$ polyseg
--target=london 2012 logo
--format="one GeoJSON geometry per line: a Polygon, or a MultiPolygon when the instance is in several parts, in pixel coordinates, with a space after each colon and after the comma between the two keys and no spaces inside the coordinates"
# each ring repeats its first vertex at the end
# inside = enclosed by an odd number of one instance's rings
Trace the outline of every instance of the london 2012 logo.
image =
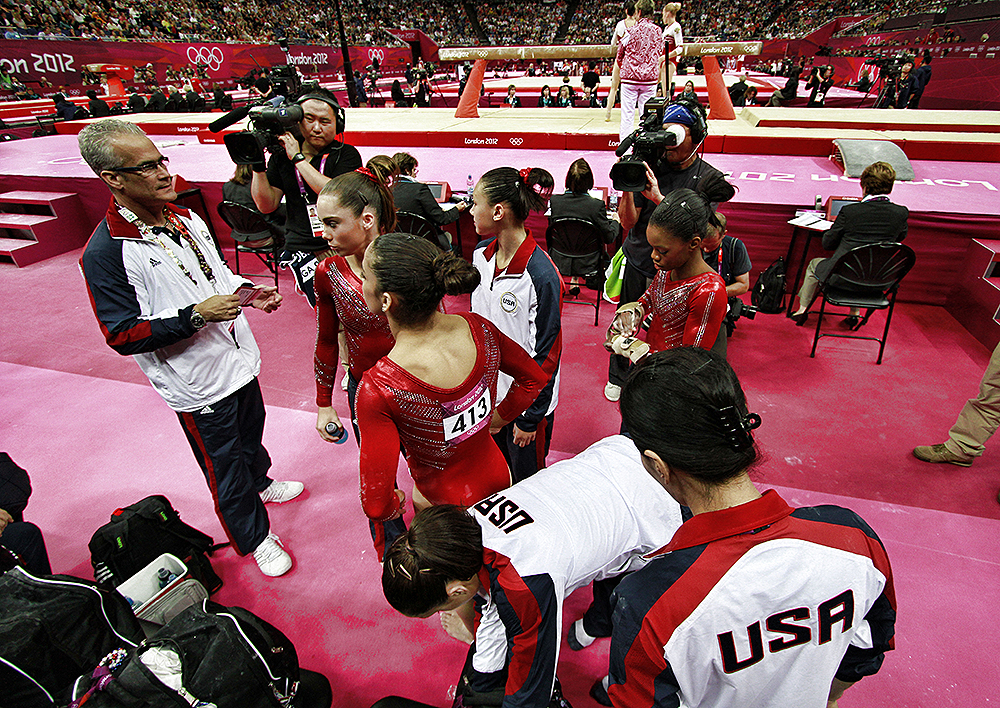
{"type": "Polygon", "coordinates": [[[204,65],[211,71],[218,71],[224,59],[223,51],[218,47],[209,47],[205,46],[201,47],[189,46],[187,50],[187,56],[190,62],[195,65],[204,65]]]}
{"type": "Polygon", "coordinates": [[[523,143],[523,139],[519,137],[513,137],[509,139],[511,145],[515,146],[519,146],[523,143]]]}

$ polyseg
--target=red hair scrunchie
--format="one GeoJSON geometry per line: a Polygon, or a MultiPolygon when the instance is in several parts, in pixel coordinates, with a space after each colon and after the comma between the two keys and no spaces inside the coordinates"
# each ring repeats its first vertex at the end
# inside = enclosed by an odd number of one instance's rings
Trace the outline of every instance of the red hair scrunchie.
{"type": "Polygon", "coordinates": [[[375,184],[379,184],[380,180],[376,176],[375,174],[365,167],[360,167],[355,169],[355,171],[365,176],[375,184]]]}
{"type": "Polygon", "coordinates": [[[526,182],[528,177],[530,173],[533,168],[528,168],[520,169],[519,174],[522,180],[526,182]]]}

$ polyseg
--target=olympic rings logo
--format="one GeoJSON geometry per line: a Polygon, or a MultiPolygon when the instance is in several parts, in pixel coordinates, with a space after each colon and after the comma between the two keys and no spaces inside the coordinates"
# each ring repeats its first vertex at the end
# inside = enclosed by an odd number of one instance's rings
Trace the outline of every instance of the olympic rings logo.
{"type": "Polygon", "coordinates": [[[206,65],[212,71],[218,71],[224,59],[223,51],[218,47],[200,47],[190,46],[187,50],[187,57],[192,64],[199,65],[206,65]]]}
{"type": "Polygon", "coordinates": [[[523,143],[523,139],[519,137],[513,137],[509,139],[510,143],[515,146],[519,146],[523,143]]]}
{"type": "Polygon", "coordinates": [[[384,51],[378,48],[369,49],[368,55],[370,61],[377,59],[381,65],[384,60],[384,51]]]}

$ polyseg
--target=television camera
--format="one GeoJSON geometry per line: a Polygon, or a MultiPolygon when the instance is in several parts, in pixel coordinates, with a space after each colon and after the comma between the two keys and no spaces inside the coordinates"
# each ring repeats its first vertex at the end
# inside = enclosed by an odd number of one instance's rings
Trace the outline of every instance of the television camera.
{"type": "Polygon", "coordinates": [[[610,172],[613,188],[618,191],[641,192],[647,187],[646,164],[654,164],[660,157],[664,148],[677,145],[684,140],[685,134],[683,127],[678,125],[663,127],[663,114],[669,102],[663,98],[654,98],[647,101],[640,122],[640,127],[624,139],[616,150],[616,155],[621,158],[631,149],[631,156],[613,164],[610,172]]]}

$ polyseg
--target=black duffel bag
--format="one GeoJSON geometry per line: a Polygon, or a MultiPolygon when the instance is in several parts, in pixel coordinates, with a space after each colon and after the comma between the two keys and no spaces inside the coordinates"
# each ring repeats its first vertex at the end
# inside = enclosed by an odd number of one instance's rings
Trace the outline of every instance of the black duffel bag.
{"type": "Polygon", "coordinates": [[[174,706],[213,704],[219,708],[286,708],[292,705],[299,687],[299,666],[294,646],[282,632],[244,608],[222,606],[207,600],[184,609],[152,636],[114,662],[109,673],[99,668],[92,681],[80,681],[71,697],[79,704],[86,695],[86,705],[92,708],[163,708],[174,706]],[[146,663],[172,668],[168,677],[160,678],[146,663]]]}
{"type": "Polygon", "coordinates": [[[36,577],[17,566],[0,577],[0,704],[22,708],[49,707],[57,704],[80,674],[91,670],[110,652],[119,648],[133,648],[143,640],[144,634],[127,601],[117,591],[100,589],[93,582],[63,575],[36,577]]]}
{"type": "Polygon", "coordinates": [[[222,580],[214,571],[207,556],[215,550],[229,544],[214,545],[211,537],[183,522],[166,497],[159,495],[152,495],[134,504],[114,511],[110,522],[98,529],[90,540],[89,547],[96,580],[102,587],[115,588],[164,553],[170,553],[184,562],[193,577],[202,583],[210,594],[222,587],[222,580]]]}

